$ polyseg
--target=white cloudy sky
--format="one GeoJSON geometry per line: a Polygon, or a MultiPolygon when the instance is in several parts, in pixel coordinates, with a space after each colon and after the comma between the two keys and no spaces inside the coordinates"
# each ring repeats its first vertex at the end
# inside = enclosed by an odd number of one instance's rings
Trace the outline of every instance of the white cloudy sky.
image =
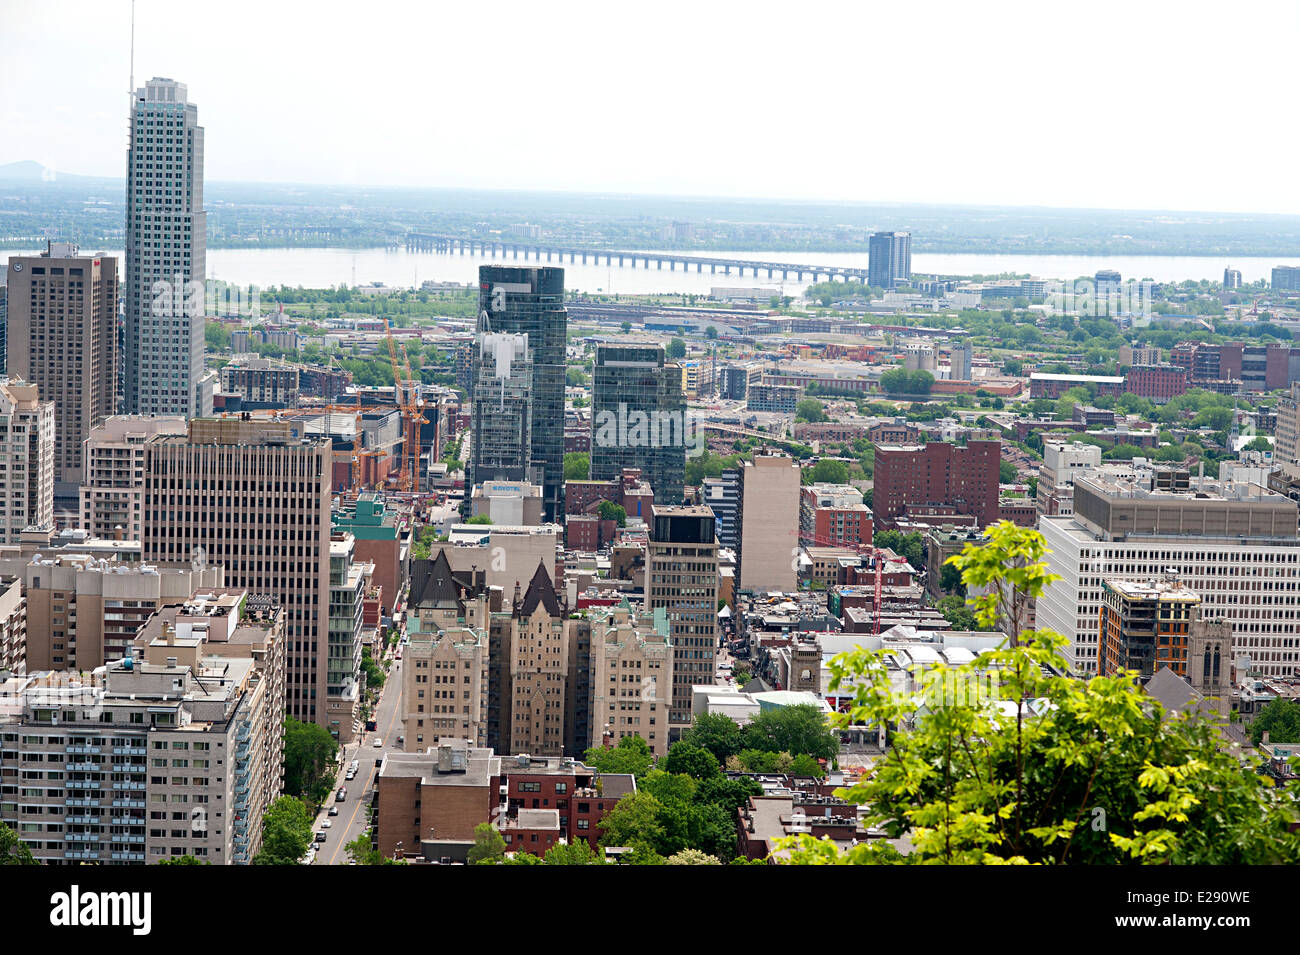
{"type": "MultiPolygon", "coordinates": [[[[169,76],[187,83],[207,134],[207,179],[598,191],[893,201],[1024,204],[1300,213],[1294,108],[1300,5],[1295,2],[937,2],[716,0],[621,2],[478,0],[294,0],[137,0],[135,77],[169,76]]],[[[130,0],[0,0],[0,163],[32,158],[65,172],[122,175],[125,159],[130,0]]]]}

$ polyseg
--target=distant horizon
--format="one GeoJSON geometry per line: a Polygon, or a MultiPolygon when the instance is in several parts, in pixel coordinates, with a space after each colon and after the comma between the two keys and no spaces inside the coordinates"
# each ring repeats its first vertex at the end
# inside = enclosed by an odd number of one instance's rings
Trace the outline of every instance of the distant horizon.
{"type": "MultiPolygon", "coordinates": [[[[1300,219],[1300,213],[1205,209],[1147,208],[1112,206],[1080,206],[1064,204],[962,202],[812,198],[808,197],[658,192],[628,192],[608,189],[586,190],[567,188],[528,188],[452,185],[430,185],[235,179],[204,178],[204,186],[225,185],[271,187],[298,187],[393,192],[441,192],[593,197],[612,196],[623,199],[672,199],[707,202],[742,203],[769,203],[778,205],[879,207],[894,208],[1030,210],[1116,213],[1138,215],[1147,214],[1206,215],[1251,218],[1263,216],[1287,219],[1300,219]]],[[[48,181],[31,178],[5,178],[4,171],[15,167],[32,165],[55,173],[54,183],[61,177],[125,184],[125,177],[75,172],[53,168],[31,159],[0,162],[0,183],[32,183],[48,181]]]]}

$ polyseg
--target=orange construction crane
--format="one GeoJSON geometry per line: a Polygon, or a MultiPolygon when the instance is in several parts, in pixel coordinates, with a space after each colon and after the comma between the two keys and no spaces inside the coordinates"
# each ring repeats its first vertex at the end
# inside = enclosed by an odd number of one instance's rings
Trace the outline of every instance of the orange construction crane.
{"type": "Polygon", "coordinates": [[[418,399],[419,389],[417,383],[411,377],[408,363],[406,367],[406,380],[410,388],[409,395],[403,387],[402,368],[399,364],[395,342],[386,316],[382,316],[384,324],[394,382],[395,403],[400,408],[406,423],[404,443],[404,460],[398,482],[399,489],[409,493],[419,488],[416,474],[419,458],[419,425],[426,420],[422,415],[418,399]]]}

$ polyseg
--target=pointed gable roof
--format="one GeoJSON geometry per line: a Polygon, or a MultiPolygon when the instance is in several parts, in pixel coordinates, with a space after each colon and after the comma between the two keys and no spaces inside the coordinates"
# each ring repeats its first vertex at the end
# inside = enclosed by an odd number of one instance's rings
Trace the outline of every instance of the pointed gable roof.
{"type": "Polygon", "coordinates": [[[543,561],[539,561],[538,567],[524,595],[519,612],[521,616],[531,616],[540,603],[548,614],[553,617],[561,616],[562,612],[554,586],[543,561]]]}
{"type": "Polygon", "coordinates": [[[445,550],[441,550],[434,559],[412,561],[411,605],[423,609],[459,609],[461,589],[473,593],[472,581],[457,575],[453,572],[445,550]]]}

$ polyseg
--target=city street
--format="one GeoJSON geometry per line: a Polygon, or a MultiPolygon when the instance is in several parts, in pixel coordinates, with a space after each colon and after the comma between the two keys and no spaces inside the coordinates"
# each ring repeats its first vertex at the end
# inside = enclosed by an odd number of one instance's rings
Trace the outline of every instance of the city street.
{"type": "Polygon", "coordinates": [[[396,744],[396,738],[404,732],[400,719],[403,661],[393,661],[376,709],[376,732],[363,734],[359,741],[344,747],[341,753],[342,761],[334,792],[341,786],[346,787],[347,793],[344,802],[328,802],[314,823],[313,832],[325,831],[327,835],[325,842],[318,845],[317,863],[333,865],[347,865],[350,860],[344,847],[369,827],[370,818],[368,793],[374,789],[378,772],[376,761],[388,753],[401,751],[396,744]],[[346,770],[354,758],[358,761],[358,772],[353,780],[345,781],[346,770]],[[337,807],[340,813],[333,818],[326,815],[331,805],[337,807]],[[322,830],[321,823],[328,818],[333,824],[331,828],[322,830]],[[384,744],[377,749],[372,743],[377,735],[384,744]]]}

